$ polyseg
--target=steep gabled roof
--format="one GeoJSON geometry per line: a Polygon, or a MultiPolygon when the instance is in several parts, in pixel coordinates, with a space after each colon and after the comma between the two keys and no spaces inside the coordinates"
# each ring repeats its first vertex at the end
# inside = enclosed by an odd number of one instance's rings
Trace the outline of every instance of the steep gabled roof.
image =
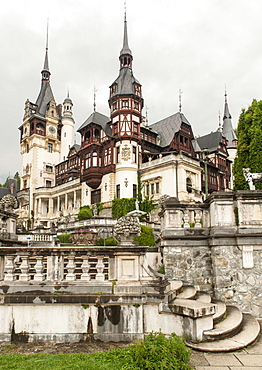
{"type": "MultiPolygon", "coordinates": [[[[218,148],[223,136],[221,132],[219,131],[215,131],[217,132],[211,132],[211,133],[195,139],[195,140],[200,148],[201,150],[206,149],[208,149],[210,153],[215,152],[218,148]]],[[[196,147],[196,144],[193,145],[196,147]]]]}
{"type": "Polygon", "coordinates": [[[86,128],[89,124],[93,123],[99,125],[105,132],[107,136],[112,136],[111,128],[110,127],[108,123],[110,122],[110,118],[96,111],[92,113],[87,119],[80,127],[77,131],[77,132],[81,132],[83,128],[86,128]]]}
{"type": "Polygon", "coordinates": [[[151,128],[155,131],[160,135],[160,144],[158,144],[162,147],[165,147],[169,145],[173,139],[174,135],[180,130],[182,123],[190,124],[189,122],[183,114],[179,112],[175,113],[175,114],[168,117],[149,126],[151,128]]]}

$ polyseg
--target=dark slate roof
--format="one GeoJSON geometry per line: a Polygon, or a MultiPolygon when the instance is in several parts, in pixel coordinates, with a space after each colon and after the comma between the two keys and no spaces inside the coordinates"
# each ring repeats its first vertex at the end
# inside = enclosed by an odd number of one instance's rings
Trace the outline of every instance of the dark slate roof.
{"type": "Polygon", "coordinates": [[[37,99],[35,104],[37,105],[36,113],[41,114],[39,115],[45,116],[47,108],[47,105],[51,102],[49,101],[55,100],[54,97],[53,93],[51,88],[50,81],[42,81],[40,92],[37,99]]]}
{"type": "Polygon", "coordinates": [[[222,134],[220,131],[216,131],[211,133],[195,139],[201,150],[207,148],[209,151],[211,153],[217,150],[220,142],[222,141],[222,134]]]}
{"type": "Polygon", "coordinates": [[[134,77],[132,70],[128,67],[124,67],[120,69],[120,70],[118,78],[114,81],[112,85],[117,84],[117,88],[115,94],[113,95],[126,94],[135,94],[135,93],[134,83],[141,85],[138,80],[134,77]]]}
{"type": "Polygon", "coordinates": [[[175,134],[175,133],[179,131],[182,123],[183,122],[189,125],[190,125],[189,121],[186,118],[182,113],[178,112],[168,117],[149,126],[151,128],[155,131],[160,135],[160,146],[164,147],[168,146],[171,142],[175,134]]]}
{"type": "Polygon", "coordinates": [[[79,150],[81,146],[79,144],[75,144],[69,149],[72,150],[70,149],[75,149],[77,153],[78,151],[79,150]]]}
{"type": "Polygon", "coordinates": [[[87,119],[80,127],[77,131],[77,132],[81,132],[81,130],[87,126],[92,123],[96,124],[102,127],[102,128],[105,132],[107,136],[112,136],[111,129],[108,123],[110,122],[110,118],[96,111],[92,113],[87,119]]]}

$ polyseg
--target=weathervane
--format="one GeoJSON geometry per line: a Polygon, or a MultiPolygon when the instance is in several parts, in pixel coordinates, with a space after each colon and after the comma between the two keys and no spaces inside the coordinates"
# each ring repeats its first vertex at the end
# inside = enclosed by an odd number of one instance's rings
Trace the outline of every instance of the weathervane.
{"type": "Polygon", "coordinates": [[[180,88],[178,92],[179,92],[179,111],[181,114],[182,106],[182,98],[181,94],[183,93],[180,88]]]}
{"type": "Polygon", "coordinates": [[[93,105],[94,107],[94,113],[96,110],[96,92],[98,91],[94,85],[93,93],[94,91],[94,101],[93,105]]]}

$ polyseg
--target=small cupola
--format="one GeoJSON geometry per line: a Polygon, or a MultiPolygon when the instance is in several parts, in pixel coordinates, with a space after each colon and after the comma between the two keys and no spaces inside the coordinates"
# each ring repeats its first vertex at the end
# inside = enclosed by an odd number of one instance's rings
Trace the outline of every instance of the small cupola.
{"type": "Polygon", "coordinates": [[[69,116],[71,117],[73,115],[72,110],[73,105],[72,101],[69,97],[69,91],[67,97],[64,101],[63,104],[63,115],[65,116],[69,116]]]}

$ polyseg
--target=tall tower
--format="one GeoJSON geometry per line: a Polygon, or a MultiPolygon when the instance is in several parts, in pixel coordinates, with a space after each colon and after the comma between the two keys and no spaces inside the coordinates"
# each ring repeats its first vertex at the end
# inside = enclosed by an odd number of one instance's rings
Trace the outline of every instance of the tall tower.
{"type": "Polygon", "coordinates": [[[67,157],[70,148],[73,146],[74,142],[74,128],[75,122],[73,116],[72,109],[73,105],[72,101],[69,97],[69,92],[68,95],[66,99],[64,100],[63,105],[63,114],[61,122],[62,122],[61,137],[61,146],[60,161],[64,161],[67,157]]]}
{"type": "Polygon", "coordinates": [[[55,180],[55,170],[54,166],[60,161],[61,141],[61,106],[57,106],[53,94],[50,83],[50,78],[51,74],[49,70],[48,55],[48,45],[46,45],[46,50],[43,69],[41,73],[42,77],[40,91],[35,103],[30,102],[27,98],[25,105],[25,111],[23,119],[23,124],[19,127],[20,131],[20,152],[22,157],[21,184],[21,189],[28,189],[29,195],[29,204],[28,209],[29,215],[33,207],[33,194],[36,188],[41,187],[49,187],[54,186],[55,180]]]}
{"type": "Polygon", "coordinates": [[[227,99],[227,93],[225,90],[225,99],[224,112],[223,121],[222,132],[227,141],[227,149],[229,153],[229,159],[233,161],[236,155],[236,149],[238,141],[235,131],[234,131],[231,119],[231,115],[229,111],[227,99]]]}
{"type": "Polygon", "coordinates": [[[119,74],[117,78],[110,87],[110,93],[109,102],[111,121],[112,133],[116,139],[116,150],[115,154],[116,162],[116,197],[131,197],[135,195],[137,183],[137,174],[140,148],[139,144],[140,136],[140,125],[142,122],[142,110],[144,103],[142,95],[141,85],[134,76],[132,68],[133,56],[128,44],[127,21],[125,12],[124,23],[124,29],[123,46],[119,56],[120,68],[119,74]]]}

